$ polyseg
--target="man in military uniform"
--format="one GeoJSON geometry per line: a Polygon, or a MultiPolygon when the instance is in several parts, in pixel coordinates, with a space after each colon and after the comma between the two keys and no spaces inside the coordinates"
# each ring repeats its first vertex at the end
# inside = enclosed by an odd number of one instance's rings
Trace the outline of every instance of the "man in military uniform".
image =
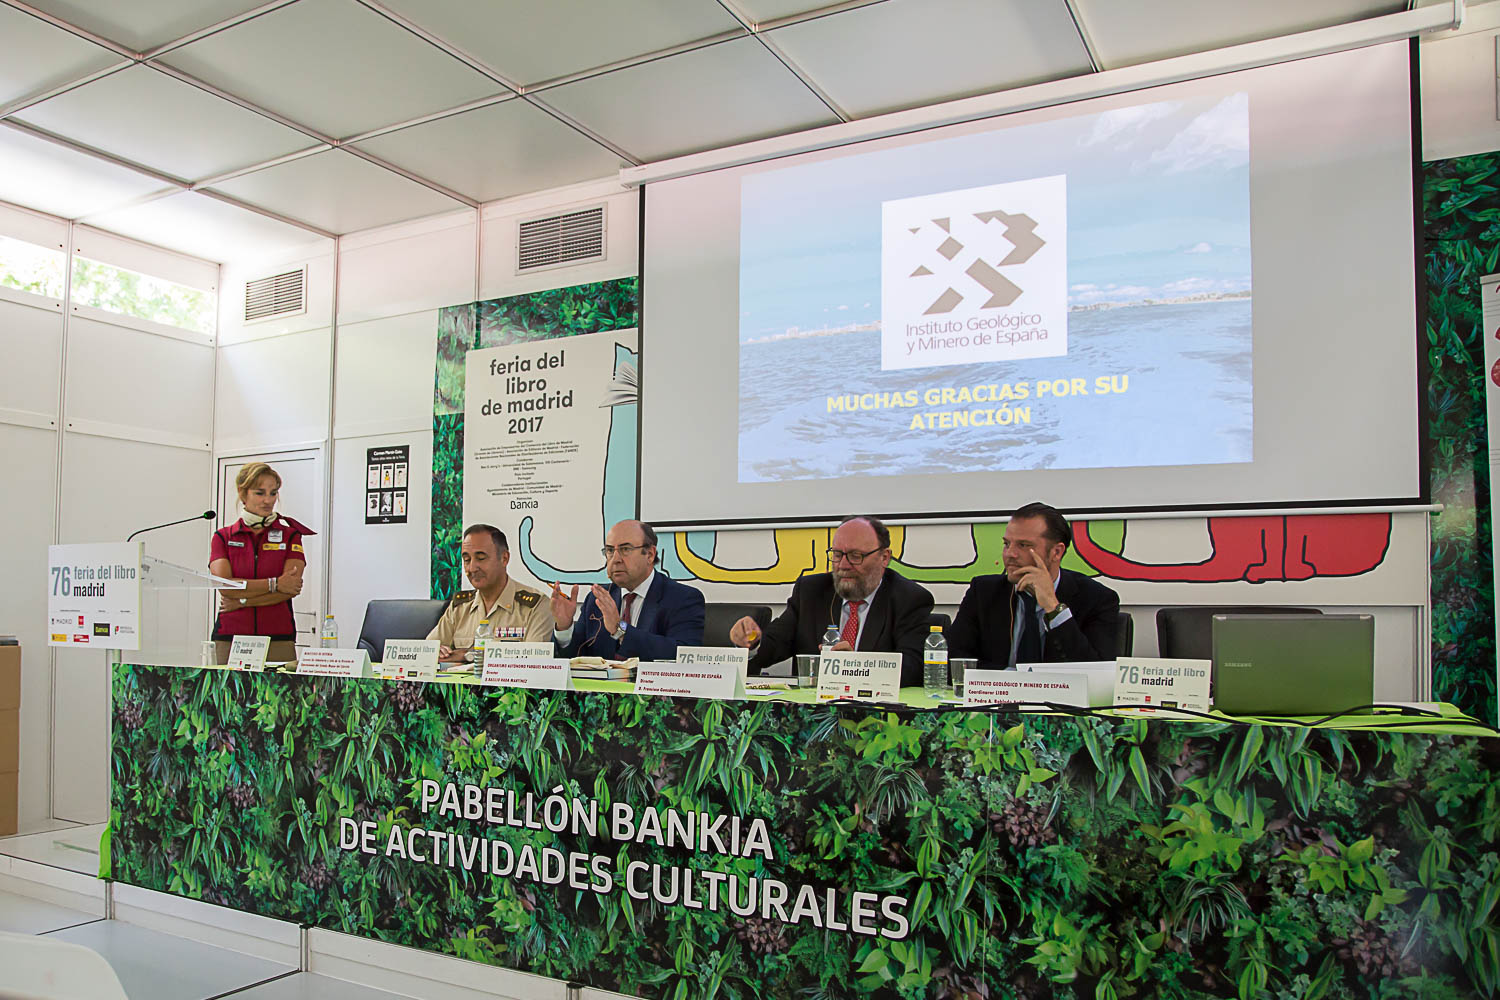
{"type": "Polygon", "coordinates": [[[475,524],[465,529],[461,551],[465,573],[475,590],[457,593],[427,638],[439,640],[442,662],[463,662],[466,654],[473,646],[475,630],[481,620],[488,619],[496,639],[532,642],[551,642],[554,626],[550,605],[538,592],[519,585],[507,575],[510,554],[504,532],[489,524],[475,524]]]}

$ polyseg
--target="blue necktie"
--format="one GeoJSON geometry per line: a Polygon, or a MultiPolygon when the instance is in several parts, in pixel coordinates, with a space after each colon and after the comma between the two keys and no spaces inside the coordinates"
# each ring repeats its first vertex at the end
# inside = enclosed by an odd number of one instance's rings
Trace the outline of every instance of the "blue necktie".
{"type": "Polygon", "coordinates": [[[1010,666],[1014,668],[1018,663],[1030,663],[1041,662],[1044,657],[1043,635],[1044,631],[1043,619],[1040,609],[1032,595],[1023,593],[1020,597],[1016,623],[1012,638],[1010,666]]]}

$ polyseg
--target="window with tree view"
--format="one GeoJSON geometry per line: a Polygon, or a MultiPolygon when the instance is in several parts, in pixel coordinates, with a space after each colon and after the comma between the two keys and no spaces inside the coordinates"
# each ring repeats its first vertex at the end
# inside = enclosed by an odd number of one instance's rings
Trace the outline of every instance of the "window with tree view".
{"type": "Polygon", "coordinates": [[[80,257],[74,260],[72,292],[73,303],[209,335],[215,331],[216,295],[212,292],[80,257]]]}
{"type": "Polygon", "coordinates": [[[64,293],[64,254],[59,250],[41,246],[9,237],[0,236],[0,286],[61,300],[64,293]]]}

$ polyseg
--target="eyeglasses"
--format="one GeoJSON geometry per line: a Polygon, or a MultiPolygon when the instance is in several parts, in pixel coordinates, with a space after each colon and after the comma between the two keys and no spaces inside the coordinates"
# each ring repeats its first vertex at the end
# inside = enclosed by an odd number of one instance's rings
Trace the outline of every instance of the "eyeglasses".
{"type": "Polygon", "coordinates": [[[622,544],[624,545],[614,546],[606,545],[600,549],[602,555],[607,559],[612,557],[617,553],[623,557],[628,557],[633,553],[639,551],[644,551],[651,546],[645,545],[622,544]]]}
{"type": "Polygon", "coordinates": [[[858,567],[865,559],[884,550],[880,548],[863,552],[841,550],[829,548],[826,553],[830,565],[836,565],[842,560],[847,560],[851,566],[858,567]]]}

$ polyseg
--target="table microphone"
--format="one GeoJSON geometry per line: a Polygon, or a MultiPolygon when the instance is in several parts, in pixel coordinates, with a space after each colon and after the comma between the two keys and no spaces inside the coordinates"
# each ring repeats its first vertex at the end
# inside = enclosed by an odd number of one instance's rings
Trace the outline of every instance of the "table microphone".
{"type": "Polygon", "coordinates": [[[215,520],[216,512],[212,510],[207,510],[202,513],[186,518],[137,530],[127,537],[127,542],[140,534],[164,528],[197,520],[215,520]]]}

